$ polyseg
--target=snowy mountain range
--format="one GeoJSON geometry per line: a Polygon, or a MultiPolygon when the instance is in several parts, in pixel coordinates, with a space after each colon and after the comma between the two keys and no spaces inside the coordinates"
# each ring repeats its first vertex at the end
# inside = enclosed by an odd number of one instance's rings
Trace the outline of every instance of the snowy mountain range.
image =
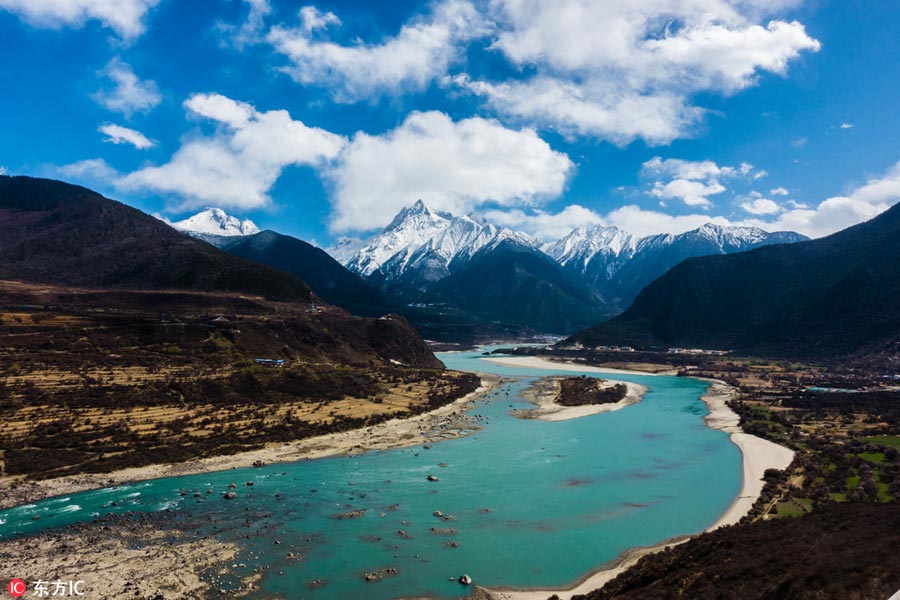
{"type": "Polygon", "coordinates": [[[586,282],[610,304],[624,311],[644,287],[682,261],[693,257],[729,254],[750,250],[761,246],[807,240],[805,236],[791,232],[768,232],[754,227],[728,227],[707,223],[699,228],[679,234],[659,234],[637,238],[618,228],[601,226],[577,228],[560,240],[544,246],[543,250],[571,273],[586,282]]]}
{"type": "Polygon", "coordinates": [[[252,235],[260,232],[259,228],[249,219],[243,221],[227,214],[221,208],[206,208],[205,210],[187,219],[169,224],[174,228],[197,237],[212,236],[222,236],[227,237],[252,235]]]}
{"type": "Polygon", "coordinates": [[[398,287],[424,290],[427,286],[448,276],[453,268],[467,262],[482,249],[495,248],[505,241],[536,249],[540,245],[527,235],[493,225],[484,220],[469,216],[458,216],[430,209],[421,199],[414,204],[400,211],[385,229],[363,241],[343,240],[331,250],[331,254],[348,268],[388,291],[397,291],[398,287]]]}
{"type": "MultiPolygon", "coordinates": [[[[514,321],[524,326],[562,333],[585,323],[591,324],[625,310],[643,288],[682,261],[693,257],[740,252],[766,245],[797,242],[807,238],[792,232],[770,233],[757,228],[721,226],[709,223],[682,234],[658,234],[639,238],[615,226],[580,226],[559,240],[543,244],[525,234],[497,226],[480,217],[455,215],[430,209],[421,199],[400,211],[386,228],[364,240],[343,239],[328,252],[348,270],[395,298],[399,306],[442,307],[436,310],[460,311],[491,322],[514,321]],[[516,309],[522,314],[513,318],[516,309]]],[[[249,220],[242,221],[217,208],[211,208],[171,226],[227,250],[240,240],[259,233],[259,229],[249,220]]]]}
{"type": "Polygon", "coordinates": [[[770,233],[753,227],[724,227],[710,223],[682,234],[659,234],[638,238],[614,226],[578,227],[559,240],[541,245],[526,234],[499,227],[473,216],[459,216],[432,210],[419,199],[413,206],[403,209],[385,229],[363,241],[343,240],[331,250],[334,257],[348,268],[387,291],[396,293],[413,288],[423,290],[459,269],[479,253],[495,248],[505,241],[546,254],[559,264],[569,274],[589,287],[615,312],[625,309],[642,288],[680,262],[691,257],[739,252],[770,244],[789,243],[808,239],[793,232],[770,233]]]}

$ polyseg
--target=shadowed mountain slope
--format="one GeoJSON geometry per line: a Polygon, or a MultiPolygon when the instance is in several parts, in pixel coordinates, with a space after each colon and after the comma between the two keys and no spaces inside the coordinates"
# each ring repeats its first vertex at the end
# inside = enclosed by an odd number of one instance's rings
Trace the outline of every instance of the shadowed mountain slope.
{"type": "Polygon", "coordinates": [[[721,348],[766,355],[824,356],[876,351],[900,337],[900,204],[873,219],[822,239],[761,248],[738,254],[688,259],[645,288],[626,312],[613,320],[577,333],[562,344],[580,343],[587,346],[618,344],[721,348]]]}
{"type": "Polygon", "coordinates": [[[264,296],[270,299],[309,302],[314,298],[309,287],[295,277],[267,267],[236,258],[205,243],[181,234],[157,219],[85,188],[54,180],[0,176],[0,278],[54,284],[137,289],[181,289],[240,292],[264,296]]]}
{"type": "Polygon", "coordinates": [[[324,251],[302,240],[267,230],[250,236],[229,238],[221,242],[221,247],[233,255],[270,266],[297,276],[305,282],[324,300],[360,316],[379,316],[393,312],[402,312],[403,306],[384,292],[365,282],[362,278],[348,270],[324,251]]]}
{"type": "Polygon", "coordinates": [[[430,291],[446,298],[453,303],[482,317],[500,322],[526,323],[538,331],[564,333],[602,318],[605,312],[602,300],[590,291],[588,287],[566,273],[558,263],[536,249],[507,240],[494,247],[483,248],[459,269],[451,269],[451,274],[430,287],[430,291]]]}

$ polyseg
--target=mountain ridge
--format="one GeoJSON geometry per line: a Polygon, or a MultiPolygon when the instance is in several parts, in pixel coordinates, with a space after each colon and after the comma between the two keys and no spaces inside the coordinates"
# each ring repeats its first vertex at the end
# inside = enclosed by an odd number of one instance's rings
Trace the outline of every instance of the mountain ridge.
{"type": "Polygon", "coordinates": [[[134,289],[189,289],[207,291],[227,291],[257,294],[272,300],[310,302],[315,299],[309,287],[299,279],[277,270],[231,256],[201,241],[180,233],[162,221],[117,201],[109,199],[89,189],[59,181],[21,176],[0,176],[0,226],[5,231],[0,240],[0,278],[61,285],[134,289]]]}
{"type": "Polygon", "coordinates": [[[646,287],[627,311],[615,318],[570,336],[564,343],[591,346],[621,343],[638,346],[662,345],[728,349],[749,353],[806,356],[839,356],[872,351],[896,342],[900,328],[900,204],[874,218],[821,239],[774,245],[729,255],[699,257],[686,260],[646,287]]]}
{"type": "MultiPolygon", "coordinates": [[[[364,240],[343,240],[331,250],[334,256],[349,269],[388,293],[409,300],[436,290],[445,294],[454,284],[440,285],[441,281],[452,276],[485,249],[491,249],[509,241],[551,258],[574,279],[589,287],[576,304],[583,305],[586,298],[593,298],[597,305],[588,314],[609,317],[624,310],[646,285],[686,258],[705,255],[734,253],[767,244],[796,242],[807,238],[792,232],[769,232],[753,227],[726,227],[710,223],[680,234],[657,234],[638,238],[615,226],[598,225],[577,227],[557,241],[542,244],[522,233],[493,225],[483,219],[432,210],[421,200],[399,211],[388,226],[364,240]]],[[[554,276],[554,280],[562,283],[562,278],[554,276]]]]}

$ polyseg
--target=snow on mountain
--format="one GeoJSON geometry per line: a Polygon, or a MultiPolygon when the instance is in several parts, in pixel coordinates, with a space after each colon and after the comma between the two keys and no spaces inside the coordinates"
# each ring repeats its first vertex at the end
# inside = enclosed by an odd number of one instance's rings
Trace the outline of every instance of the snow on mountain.
{"type": "Polygon", "coordinates": [[[590,227],[578,227],[558,241],[543,245],[542,250],[563,266],[582,273],[588,270],[592,263],[603,262],[602,269],[608,278],[613,276],[618,269],[634,255],[637,241],[631,234],[614,226],[597,225],[590,227]]]}
{"type": "Polygon", "coordinates": [[[795,237],[789,241],[798,241],[806,238],[797,234],[786,232],[770,233],[758,228],[752,227],[722,226],[711,223],[707,223],[696,229],[680,234],[659,234],[647,236],[639,240],[637,246],[637,253],[652,247],[669,246],[679,244],[698,244],[704,246],[713,253],[723,254],[746,250],[767,243],[774,236],[781,236],[787,234],[795,237]]]}
{"type": "Polygon", "coordinates": [[[170,224],[175,228],[188,234],[204,236],[227,236],[227,237],[252,235],[260,232],[259,228],[249,219],[243,221],[227,214],[221,208],[208,208],[203,211],[187,219],[170,224]]]}
{"type": "Polygon", "coordinates": [[[331,254],[348,268],[388,291],[423,290],[432,283],[442,280],[484,248],[494,248],[506,239],[548,254],[571,275],[584,282],[611,305],[625,308],[642,288],[680,262],[690,257],[746,251],[767,244],[796,242],[807,238],[792,232],[769,233],[753,227],[724,227],[710,223],[681,234],[660,234],[639,238],[615,226],[585,226],[576,228],[559,240],[541,245],[527,235],[502,228],[472,216],[458,216],[433,210],[420,200],[412,206],[403,209],[384,230],[365,240],[344,239],[331,249],[331,254]]]}
{"type": "Polygon", "coordinates": [[[527,235],[509,230],[469,216],[458,216],[430,209],[421,199],[414,204],[400,211],[385,229],[361,242],[343,240],[330,252],[349,269],[363,276],[387,282],[402,279],[415,286],[440,280],[449,274],[451,265],[464,263],[484,247],[494,247],[504,240],[510,240],[537,249],[537,243],[527,235]]]}

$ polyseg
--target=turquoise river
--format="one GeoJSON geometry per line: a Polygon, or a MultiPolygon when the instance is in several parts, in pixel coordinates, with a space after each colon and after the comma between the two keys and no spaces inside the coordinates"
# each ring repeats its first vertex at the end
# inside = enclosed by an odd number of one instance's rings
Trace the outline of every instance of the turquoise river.
{"type": "Polygon", "coordinates": [[[470,414],[480,415],[481,428],[471,435],[425,446],[148,481],[74,494],[0,512],[0,537],[23,535],[115,513],[168,511],[165,522],[182,531],[198,531],[241,546],[236,575],[247,575],[255,566],[266,568],[254,598],[303,598],[318,599],[422,597],[451,598],[468,595],[469,589],[450,579],[466,572],[481,586],[558,588],[574,582],[630,548],[651,545],[675,536],[700,532],[716,521],[737,496],[741,483],[741,456],[726,434],[704,426],[706,382],[688,378],[616,374],[613,378],[643,384],[650,389],[642,402],[618,411],[559,422],[520,419],[509,415],[511,410],[531,407],[518,394],[539,377],[557,374],[552,370],[512,368],[484,361],[480,351],[438,355],[452,369],[499,374],[508,380],[470,408],[470,414]],[[364,572],[395,568],[397,573],[373,584],[363,580],[364,572]],[[219,494],[232,482],[240,483],[238,499],[226,501],[219,494]],[[362,510],[359,518],[339,519],[335,515],[362,510]],[[454,517],[446,522],[432,515],[436,511],[454,517]],[[322,587],[309,586],[316,579],[326,582],[322,587]],[[197,503],[196,491],[208,500],[197,503]]]}

